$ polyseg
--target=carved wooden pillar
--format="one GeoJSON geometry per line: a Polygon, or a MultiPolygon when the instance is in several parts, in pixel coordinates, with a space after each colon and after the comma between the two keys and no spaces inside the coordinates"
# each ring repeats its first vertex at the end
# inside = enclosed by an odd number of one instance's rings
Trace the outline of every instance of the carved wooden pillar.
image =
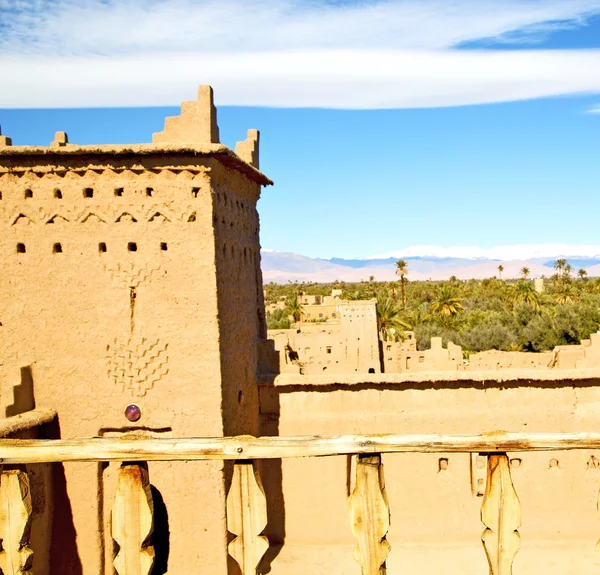
{"type": "Polygon", "coordinates": [[[227,498],[227,524],[229,532],[237,536],[229,543],[228,550],[230,555],[234,558],[241,568],[242,575],[256,575],[256,570],[269,545],[268,539],[261,535],[267,524],[267,509],[266,498],[259,474],[252,461],[235,462],[231,486],[227,498]]]}
{"type": "Polygon", "coordinates": [[[14,575],[30,573],[33,551],[28,547],[32,508],[28,476],[26,472],[18,470],[6,470],[1,473],[0,482],[0,537],[2,541],[2,549],[0,553],[0,567],[4,575],[14,575]]]}
{"type": "Polygon", "coordinates": [[[153,530],[153,505],[148,473],[147,469],[143,465],[133,464],[123,464],[119,470],[116,497],[112,512],[112,536],[119,546],[118,554],[113,562],[118,575],[149,575],[154,563],[154,549],[149,540],[153,530]]]}
{"type": "Polygon", "coordinates": [[[481,520],[487,528],[483,532],[482,539],[490,569],[490,575],[511,575],[514,558],[520,547],[520,536],[517,530],[521,525],[521,514],[520,503],[513,485],[511,477],[508,457],[504,454],[497,454],[488,456],[487,481],[481,512],[481,520]]]}
{"type": "Polygon", "coordinates": [[[358,455],[355,488],[349,500],[351,529],[358,542],[354,552],[354,557],[361,566],[363,575],[385,575],[386,571],[385,562],[390,551],[390,546],[386,539],[386,535],[389,529],[390,521],[389,507],[385,490],[383,467],[380,453],[370,455],[358,455]]]}

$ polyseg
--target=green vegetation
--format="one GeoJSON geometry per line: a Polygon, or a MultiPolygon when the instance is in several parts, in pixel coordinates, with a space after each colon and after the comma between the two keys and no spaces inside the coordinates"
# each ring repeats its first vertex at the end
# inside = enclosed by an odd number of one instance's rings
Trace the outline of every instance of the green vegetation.
{"type": "Polygon", "coordinates": [[[289,315],[287,309],[276,309],[272,311],[267,311],[266,316],[267,323],[268,329],[288,329],[291,327],[291,323],[289,319],[289,315]]]}
{"type": "Polygon", "coordinates": [[[418,350],[428,349],[431,336],[442,336],[445,345],[449,341],[462,346],[465,353],[495,349],[509,351],[537,351],[552,350],[556,345],[577,344],[600,328],[600,278],[589,278],[583,269],[576,274],[565,259],[555,261],[556,273],[544,281],[545,293],[536,293],[528,268],[521,270],[522,279],[516,280],[485,279],[461,281],[454,278],[444,282],[422,281],[407,281],[408,265],[400,260],[396,265],[399,281],[386,282],[366,281],[354,283],[336,282],[332,284],[300,283],[281,285],[272,283],[265,286],[266,304],[287,301],[288,311],[278,310],[268,315],[268,324],[271,329],[283,327],[285,313],[299,317],[297,294],[301,291],[308,294],[327,295],[333,289],[342,289],[342,299],[378,299],[378,328],[382,340],[401,338],[408,329],[415,332],[418,350]]]}
{"type": "Polygon", "coordinates": [[[289,315],[292,317],[294,322],[298,322],[304,315],[304,310],[299,301],[297,292],[292,292],[286,300],[286,307],[285,309],[289,315]]]}
{"type": "Polygon", "coordinates": [[[396,341],[405,337],[405,330],[409,330],[411,326],[403,316],[401,310],[397,305],[393,297],[382,292],[376,294],[377,300],[377,322],[380,339],[384,341],[392,340],[396,341]]]}

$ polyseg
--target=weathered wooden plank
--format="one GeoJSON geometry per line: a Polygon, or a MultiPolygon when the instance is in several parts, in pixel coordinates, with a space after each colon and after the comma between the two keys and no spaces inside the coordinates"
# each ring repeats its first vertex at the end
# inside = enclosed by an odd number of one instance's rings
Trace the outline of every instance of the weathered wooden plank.
{"type": "Polygon", "coordinates": [[[119,546],[118,553],[114,560],[115,569],[119,575],[149,575],[154,563],[154,547],[148,543],[153,530],[153,505],[148,473],[144,466],[133,464],[127,464],[120,467],[118,474],[117,491],[112,512],[112,536],[119,546]]]}
{"type": "Polygon", "coordinates": [[[0,480],[0,537],[2,541],[2,549],[0,553],[0,565],[3,575],[14,575],[30,573],[33,552],[29,547],[29,536],[32,508],[28,476],[25,472],[18,470],[6,470],[1,473],[0,480]]]}
{"type": "Polygon", "coordinates": [[[442,453],[461,452],[486,452],[491,453],[585,449],[600,449],[600,433],[501,433],[478,435],[356,435],[322,436],[260,437],[243,436],[218,438],[146,438],[104,438],[49,440],[24,440],[0,439],[0,463],[26,463],[91,461],[226,460],[327,456],[334,455],[404,452],[442,453]]]}
{"type": "Polygon", "coordinates": [[[354,551],[354,557],[361,566],[362,575],[385,575],[386,571],[385,562],[390,551],[390,546],[386,538],[390,523],[390,513],[386,494],[381,456],[377,454],[371,455],[359,455],[356,467],[356,485],[349,500],[351,529],[357,541],[357,545],[354,551]]]}
{"type": "Polygon", "coordinates": [[[256,575],[256,570],[269,545],[268,539],[261,535],[267,524],[267,504],[265,495],[258,471],[251,461],[235,463],[231,486],[227,498],[227,524],[229,532],[237,536],[229,544],[228,549],[230,554],[240,566],[242,575],[256,575]]]}
{"type": "Polygon", "coordinates": [[[520,547],[520,536],[517,530],[521,525],[521,514],[520,503],[512,482],[508,457],[504,454],[497,454],[488,456],[487,482],[481,512],[481,518],[486,528],[483,533],[482,539],[490,569],[490,575],[511,575],[514,558],[520,547]]]}
{"type": "Polygon", "coordinates": [[[57,414],[56,410],[46,409],[36,409],[17,415],[0,419],[0,437],[5,437],[11,434],[36,427],[54,420],[57,414]]]}

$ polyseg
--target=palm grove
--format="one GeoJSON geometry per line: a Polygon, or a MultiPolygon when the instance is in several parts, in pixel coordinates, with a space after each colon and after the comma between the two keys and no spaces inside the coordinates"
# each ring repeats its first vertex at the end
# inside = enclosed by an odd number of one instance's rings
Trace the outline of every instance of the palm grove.
{"type": "Polygon", "coordinates": [[[334,288],[343,289],[342,298],[351,300],[376,298],[377,302],[378,324],[381,340],[401,340],[408,330],[414,331],[418,349],[423,350],[429,348],[431,336],[442,336],[445,345],[449,341],[462,346],[465,354],[492,349],[508,351],[536,351],[552,350],[556,345],[577,344],[600,328],[600,278],[588,279],[585,270],[581,269],[576,275],[566,259],[558,259],[554,264],[554,275],[544,280],[545,293],[536,292],[528,267],[522,268],[520,280],[502,280],[503,265],[498,265],[498,277],[481,280],[460,281],[453,277],[446,281],[410,281],[407,261],[400,259],[395,263],[398,280],[390,282],[376,282],[372,277],[367,281],[355,283],[335,282],[330,284],[298,283],[283,285],[271,283],[265,286],[266,302],[272,303],[285,298],[286,309],[267,313],[268,328],[274,329],[290,327],[290,317],[298,322],[304,314],[298,296],[300,291],[317,295],[326,295],[334,288]]]}

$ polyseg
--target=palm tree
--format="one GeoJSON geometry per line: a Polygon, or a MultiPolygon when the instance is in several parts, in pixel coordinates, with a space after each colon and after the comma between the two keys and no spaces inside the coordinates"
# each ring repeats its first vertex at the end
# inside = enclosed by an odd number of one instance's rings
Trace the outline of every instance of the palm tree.
{"type": "Polygon", "coordinates": [[[500,264],[497,269],[498,269],[499,274],[499,278],[501,281],[501,277],[503,270],[504,272],[504,268],[502,264],[500,264]]]}
{"type": "Polygon", "coordinates": [[[286,300],[286,310],[293,318],[293,322],[299,322],[304,315],[304,309],[300,303],[297,292],[294,292],[291,297],[286,300]]]}
{"type": "Polygon", "coordinates": [[[579,300],[580,298],[579,292],[575,289],[574,285],[571,283],[562,282],[559,286],[559,289],[555,293],[555,299],[558,304],[568,304],[573,303],[579,300]]]}
{"type": "Polygon", "coordinates": [[[541,302],[539,293],[535,291],[533,283],[522,280],[509,286],[508,298],[513,307],[520,303],[528,304],[537,309],[539,309],[541,302]]]}
{"type": "Polygon", "coordinates": [[[377,300],[377,319],[378,331],[382,340],[387,341],[390,339],[395,341],[404,335],[405,330],[411,329],[410,325],[402,316],[402,311],[396,307],[393,299],[388,296],[378,295],[377,300]]]}
{"type": "Polygon", "coordinates": [[[558,274],[562,275],[564,269],[567,264],[567,260],[563,258],[558,258],[554,263],[554,269],[556,269],[558,274]]]}
{"type": "Polygon", "coordinates": [[[354,290],[356,291],[346,293],[345,295],[345,299],[348,300],[359,300],[366,299],[366,298],[362,292],[358,290],[354,290]]]}
{"type": "Polygon", "coordinates": [[[582,268],[578,270],[578,274],[579,278],[583,281],[586,277],[587,275],[587,271],[584,269],[582,268]]]}
{"type": "Polygon", "coordinates": [[[436,299],[432,302],[431,307],[434,314],[446,319],[459,315],[463,310],[461,299],[451,285],[443,283],[439,285],[436,291],[436,299]]]}
{"type": "Polygon", "coordinates": [[[573,269],[571,265],[567,263],[564,267],[563,270],[563,277],[568,280],[569,279],[573,269]]]}
{"type": "Polygon", "coordinates": [[[527,280],[529,275],[530,275],[530,269],[527,267],[523,267],[520,271],[521,274],[523,278],[523,280],[527,280]]]}
{"type": "Polygon", "coordinates": [[[400,278],[401,289],[402,303],[404,307],[406,303],[405,290],[405,281],[406,281],[405,277],[408,273],[408,264],[404,259],[400,259],[395,262],[396,268],[396,273],[400,278]]]}

